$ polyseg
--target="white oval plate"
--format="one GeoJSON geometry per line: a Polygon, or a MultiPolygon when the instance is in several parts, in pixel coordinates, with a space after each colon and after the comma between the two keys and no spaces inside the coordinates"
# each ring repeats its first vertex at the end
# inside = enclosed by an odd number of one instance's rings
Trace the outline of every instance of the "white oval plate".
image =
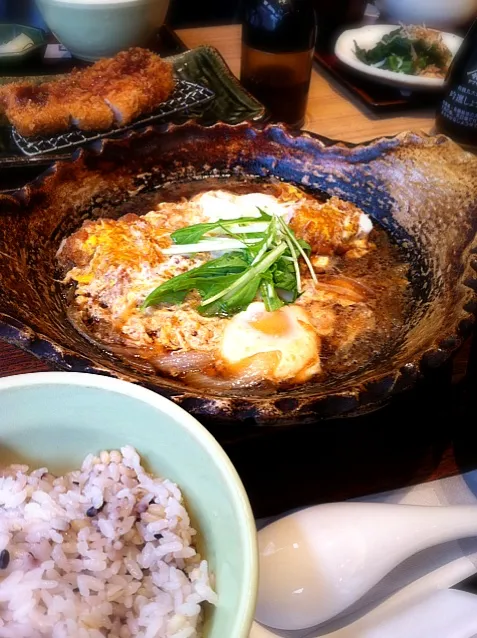
{"type": "MultiPolygon", "coordinates": [[[[400,25],[370,25],[344,31],[338,38],[335,45],[335,54],[342,63],[378,82],[389,85],[397,86],[404,89],[435,90],[440,88],[445,84],[443,79],[403,74],[370,66],[360,61],[356,56],[354,49],[354,42],[364,49],[370,49],[380,41],[383,36],[398,28],[400,25]]],[[[463,40],[460,36],[441,31],[444,42],[455,56],[463,40]]]]}

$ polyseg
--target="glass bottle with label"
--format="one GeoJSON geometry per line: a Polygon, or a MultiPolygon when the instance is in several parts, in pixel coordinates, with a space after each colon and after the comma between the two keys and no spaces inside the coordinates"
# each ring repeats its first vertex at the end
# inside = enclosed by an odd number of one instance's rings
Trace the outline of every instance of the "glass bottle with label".
{"type": "Polygon", "coordinates": [[[274,120],[299,128],[303,125],[308,97],[313,55],[316,38],[316,18],[312,0],[244,0],[244,9],[242,39],[241,81],[245,88],[268,108],[274,120]]]}
{"type": "Polygon", "coordinates": [[[438,108],[436,119],[436,131],[446,135],[465,147],[473,149],[477,148],[477,19],[467,34],[450,67],[447,78],[445,95],[438,108]]]}

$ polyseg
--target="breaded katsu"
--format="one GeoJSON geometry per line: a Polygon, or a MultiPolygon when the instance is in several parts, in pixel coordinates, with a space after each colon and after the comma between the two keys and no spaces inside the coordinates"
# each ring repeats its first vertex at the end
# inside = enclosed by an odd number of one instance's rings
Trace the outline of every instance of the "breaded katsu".
{"type": "Polygon", "coordinates": [[[120,53],[112,59],[102,60],[92,67],[81,73],[79,82],[82,89],[102,97],[114,113],[115,119],[119,124],[124,125],[129,123],[140,115],[150,113],[159,104],[166,100],[170,95],[174,87],[174,82],[171,67],[156,55],[144,49],[135,48],[120,53]]]}
{"type": "Polygon", "coordinates": [[[0,99],[10,122],[20,134],[26,137],[52,135],[66,131],[72,126],[86,131],[107,130],[115,124],[126,125],[138,117],[150,113],[169,97],[174,87],[172,66],[148,50],[133,48],[110,59],[104,59],[83,70],[77,70],[59,80],[38,85],[27,83],[18,83],[4,86],[0,90],[0,99]]]}
{"type": "Polygon", "coordinates": [[[52,131],[65,131],[70,125],[70,115],[64,101],[60,100],[50,88],[50,83],[39,85],[24,83],[3,86],[0,96],[7,117],[12,125],[24,136],[28,136],[48,134],[52,131]]]}
{"type": "Polygon", "coordinates": [[[6,114],[12,125],[25,137],[41,135],[50,135],[64,131],[73,125],[82,130],[106,130],[114,124],[114,114],[102,98],[88,93],[68,80],[62,80],[58,82],[45,83],[40,85],[18,84],[9,87],[3,100],[6,114]]]}
{"type": "MultiPolygon", "coordinates": [[[[367,236],[371,228],[370,221],[359,208],[350,202],[344,201],[335,196],[318,206],[314,201],[308,207],[305,200],[301,207],[297,210],[290,223],[290,228],[312,246],[313,251],[322,256],[350,253],[361,245],[361,239],[367,236]]],[[[365,248],[370,249],[367,240],[365,248]]]]}
{"type": "Polygon", "coordinates": [[[74,72],[65,78],[51,85],[51,93],[56,97],[58,101],[62,101],[70,118],[70,124],[79,129],[87,131],[106,130],[112,127],[115,121],[113,113],[101,96],[86,90],[81,83],[81,72],[74,72]]]}

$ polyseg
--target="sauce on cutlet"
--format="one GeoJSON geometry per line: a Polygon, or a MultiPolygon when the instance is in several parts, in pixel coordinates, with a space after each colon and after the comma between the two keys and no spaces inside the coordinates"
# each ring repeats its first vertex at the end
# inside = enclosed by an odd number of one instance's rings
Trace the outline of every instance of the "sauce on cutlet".
{"type": "Polygon", "coordinates": [[[130,51],[119,53],[114,59],[101,61],[96,67],[92,67],[79,78],[82,87],[93,92],[102,91],[109,88],[114,88],[116,83],[123,83],[131,79],[132,77],[145,72],[150,62],[151,56],[148,52],[140,50],[130,50],[130,51]]]}
{"type": "Polygon", "coordinates": [[[46,104],[50,93],[46,87],[31,85],[25,85],[17,88],[15,94],[17,104],[21,105],[25,105],[30,102],[36,104],[34,105],[42,106],[46,104]]]}
{"type": "Polygon", "coordinates": [[[119,55],[117,59],[117,72],[132,75],[141,72],[150,61],[150,57],[146,51],[138,50],[133,50],[130,55],[124,56],[119,55]]]}

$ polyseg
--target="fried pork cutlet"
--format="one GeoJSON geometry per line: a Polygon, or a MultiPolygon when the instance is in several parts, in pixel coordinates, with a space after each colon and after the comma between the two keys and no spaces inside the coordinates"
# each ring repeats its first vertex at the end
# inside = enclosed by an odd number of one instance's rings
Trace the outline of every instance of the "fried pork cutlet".
{"type": "Polygon", "coordinates": [[[7,117],[21,135],[26,137],[40,135],[50,135],[67,130],[72,124],[83,130],[102,130],[110,128],[114,123],[114,114],[102,98],[89,94],[68,79],[39,85],[17,84],[11,87],[9,91],[5,93],[4,103],[7,117]]]}
{"type": "Polygon", "coordinates": [[[371,248],[371,244],[368,245],[368,235],[372,227],[369,218],[356,206],[350,202],[343,201],[336,197],[332,197],[318,207],[315,201],[310,207],[305,200],[294,214],[290,222],[290,227],[299,237],[309,243],[313,251],[321,256],[347,253],[359,247],[366,251],[371,248]]]}
{"type": "Polygon", "coordinates": [[[2,92],[1,97],[5,112],[10,122],[20,134],[26,136],[45,135],[55,132],[69,129],[71,119],[65,101],[60,99],[50,88],[53,83],[48,83],[37,85],[26,83],[18,83],[5,86],[2,92]]]}
{"type": "Polygon", "coordinates": [[[16,84],[5,92],[5,110],[8,118],[22,136],[26,137],[38,135],[51,135],[66,131],[72,124],[79,129],[87,131],[104,130],[112,127],[115,121],[113,112],[101,97],[88,93],[69,76],[56,82],[44,83],[37,86],[26,84],[22,85],[16,84]]]}
{"type": "Polygon", "coordinates": [[[117,122],[122,125],[128,124],[140,115],[152,112],[157,106],[168,98],[174,87],[174,81],[170,65],[154,54],[144,49],[133,48],[127,51],[122,52],[113,58],[102,60],[81,74],[80,85],[85,90],[101,96],[113,111],[117,122]]]}
{"type": "Polygon", "coordinates": [[[70,114],[71,122],[78,129],[87,131],[106,130],[112,127],[114,123],[114,115],[112,111],[101,97],[85,90],[80,82],[81,72],[74,72],[66,78],[53,84],[50,90],[59,100],[63,99],[66,108],[70,114]]]}
{"type": "Polygon", "coordinates": [[[22,83],[7,85],[0,90],[0,100],[11,123],[21,135],[28,137],[40,135],[53,135],[67,130],[72,124],[81,130],[94,131],[108,130],[116,122],[121,125],[128,124],[139,116],[150,113],[169,97],[174,87],[172,67],[156,55],[144,49],[133,48],[110,59],[101,60],[87,69],[75,71],[61,80],[37,85],[22,83]]]}

